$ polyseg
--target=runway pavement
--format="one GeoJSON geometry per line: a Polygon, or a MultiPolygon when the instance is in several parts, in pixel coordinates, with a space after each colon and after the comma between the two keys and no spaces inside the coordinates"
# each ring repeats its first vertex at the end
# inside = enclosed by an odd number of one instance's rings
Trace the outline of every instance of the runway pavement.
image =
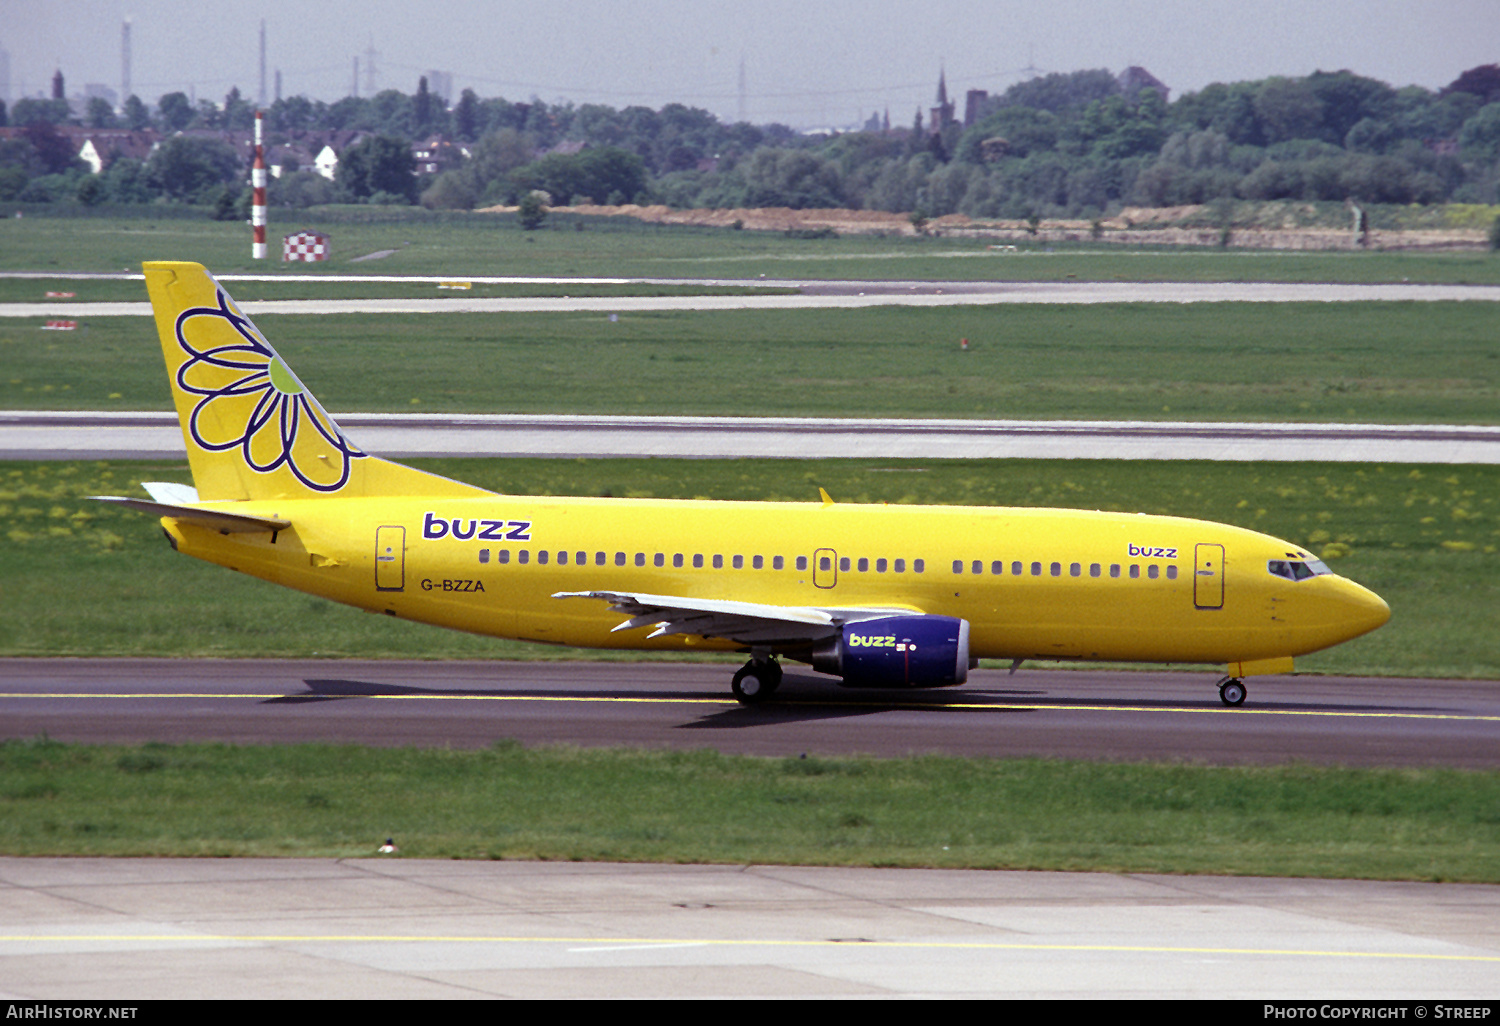
{"type": "MultiPolygon", "coordinates": [[[[997,458],[1196,459],[1246,461],[1310,460],[1406,463],[1500,463],[1500,426],[972,420],[925,420],[405,414],[344,413],[337,421],[365,451],[388,457],[483,455],[503,456],[740,458],[997,458]]],[[[184,456],[183,438],[174,412],[42,412],[0,412],[0,459],[175,458],[184,456]]]]}
{"type": "MultiPolygon", "coordinates": [[[[436,313],[635,312],[740,310],[847,309],[881,306],[935,307],[961,305],[1249,302],[1500,301],[1500,286],[1485,285],[1120,282],[843,282],[752,279],[572,279],[580,286],[600,284],[671,284],[696,287],[757,286],[798,289],[795,294],[573,297],[480,297],[461,294],[429,298],[372,298],[245,301],[240,306],[251,317],[267,314],[436,313]]],[[[151,316],[148,301],[0,303],[0,317],[63,318],[151,316]]],[[[569,279],[502,279],[512,283],[566,284],[569,279]]]]}
{"type": "Polygon", "coordinates": [[[122,1003],[162,998],[744,998],[748,997],[1193,998],[1404,1003],[1406,1019],[1424,1018],[1435,1000],[1491,1009],[1500,973],[1500,886],[1208,877],[749,866],[694,866],[425,861],[392,857],[348,860],[0,858],[0,999],[122,1003]]]}
{"type": "Polygon", "coordinates": [[[1304,762],[1500,769],[1500,686],[1494,682],[1322,677],[1258,677],[1247,681],[1248,700],[1237,710],[1222,706],[1214,686],[1220,671],[1159,673],[1127,671],[977,670],[964,687],[902,692],[849,689],[793,663],[773,701],[747,709],[729,694],[734,663],[547,662],[449,662],[286,660],[12,659],[0,661],[0,736],[98,743],[213,741],[247,744],[323,741],[380,745],[483,747],[505,738],[533,744],[699,749],[768,756],[868,754],[1193,761],[1208,764],[1304,762]]]}

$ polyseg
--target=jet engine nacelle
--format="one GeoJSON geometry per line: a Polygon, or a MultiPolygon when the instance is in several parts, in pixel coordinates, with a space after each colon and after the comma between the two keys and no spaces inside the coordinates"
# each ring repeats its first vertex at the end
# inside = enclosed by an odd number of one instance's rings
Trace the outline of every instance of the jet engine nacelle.
{"type": "Polygon", "coordinates": [[[922,688],[964,684],[970,666],[969,645],[970,623],[966,620],[943,616],[913,615],[876,618],[844,625],[839,635],[815,646],[811,665],[818,671],[840,676],[844,686],[876,688],[922,688]]]}

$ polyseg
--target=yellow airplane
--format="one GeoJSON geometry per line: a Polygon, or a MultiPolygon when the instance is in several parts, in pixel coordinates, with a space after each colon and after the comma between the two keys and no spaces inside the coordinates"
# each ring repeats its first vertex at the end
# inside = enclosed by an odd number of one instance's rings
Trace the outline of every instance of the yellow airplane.
{"type": "Polygon", "coordinates": [[[1063,659],[1227,664],[1219,695],[1231,707],[1245,701],[1245,676],[1291,672],[1294,658],[1363,635],[1389,619],[1387,603],[1292,544],[1244,529],[1193,519],[1074,510],[835,504],[824,491],[821,503],[699,501],[513,496],[499,494],[370,456],[355,446],[212,276],[198,263],[152,262],[143,266],[195,486],[149,483],[150,500],[102,497],[158,516],[174,550],[266,580],[373,612],[488,635],[575,646],[748,652],[731,688],[746,705],[763,701],[782,680],[778,656],[804,662],[854,688],[916,688],[963,684],[978,659],[1063,659]]]}

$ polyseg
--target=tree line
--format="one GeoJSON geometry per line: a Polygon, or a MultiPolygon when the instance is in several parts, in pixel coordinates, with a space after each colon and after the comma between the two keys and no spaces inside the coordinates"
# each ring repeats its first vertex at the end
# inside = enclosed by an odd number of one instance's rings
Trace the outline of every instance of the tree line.
{"type": "MultiPolygon", "coordinates": [[[[1101,216],[1124,205],[1171,206],[1225,198],[1379,203],[1500,202],[1500,65],[1466,70],[1444,89],[1400,88],[1346,71],[1213,85],[1168,102],[1152,87],[1127,91],[1108,70],[1091,70],[1035,77],[987,100],[972,124],[924,122],[920,111],[909,127],[809,137],[781,125],[726,124],[707,111],[678,104],[652,108],[484,99],[467,89],[451,107],[421,82],[413,95],[393,90],[326,103],[299,96],[278,100],[265,113],[271,143],[319,132],[360,132],[365,138],[343,153],[335,182],[293,168],[272,184],[272,203],[299,206],[333,202],[420,203],[433,208],[468,209],[545,193],[552,202],[661,203],[678,207],[833,207],[1004,218],[1101,216]],[[417,176],[411,142],[441,136],[468,154],[436,175],[417,176]]],[[[26,130],[0,142],[0,198],[41,202],[208,203],[235,213],[243,201],[244,157],[210,133],[247,129],[255,110],[235,89],[219,104],[169,92],[153,108],[130,96],[118,113],[99,100],[85,112],[90,128],[152,129],[166,138],[146,160],[120,156],[100,176],[87,175],[66,148],[56,127],[70,117],[65,101],[21,100],[0,117],[26,130]]]]}

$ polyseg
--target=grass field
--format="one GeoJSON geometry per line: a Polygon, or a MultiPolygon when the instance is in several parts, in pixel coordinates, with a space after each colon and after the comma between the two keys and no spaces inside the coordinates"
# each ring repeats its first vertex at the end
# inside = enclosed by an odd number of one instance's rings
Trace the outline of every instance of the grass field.
{"type": "MultiPolygon", "coordinates": [[[[427,470],[510,493],[815,501],[821,485],[839,501],[1076,507],[1172,514],[1239,524],[1323,553],[1335,570],[1374,589],[1393,607],[1392,621],[1371,635],[1297,661],[1304,672],[1500,679],[1500,636],[1494,618],[1500,596],[1500,467],[1091,461],[453,460],[411,461],[427,470]]],[[[549,647],[472,636],[364,614],[179,556],[166,545],[154,518],[86,500],[92,494],[144,495],[139,480],[188,480],[184,464],[0,463],[0,515],[10,526],[0,557],[0,655],[469,658],[622,658],[621,654],[549,647]]]]}
{"type": "MultiPolygon", "coordinates": [[[[1492,303],[1153,304],[632,313],[518,314],[263,316],[261,329],[330,410],[1087,419],[1500,423],[1500,357],[1492,303]]],[[[0,319],[0,409],[170,409],[158,342],[150,319],[111,317],[89,321],[77,332],[42,332],[35,323],[0,319]]]]}
{"type": "Polygon", "coordinates": [[[1283,768],[1228,768],[927,757],[893,760],[842,758],[768,759],[715,753],[525,748],[505,741],[481,751],[375,749],[319,745],[233,748],[220,745],[75,746],[32,740],[0,742],[0,852],[10,855],[361,857],[392,836],[405,857],[693,862],[1064,870],[1500,882],[1500,772],[1283,768]]]}
{"type": "Polygon", "coordinates": [[[1016,253],[989,250],[987,240],[854,236],[827,239],[791,239],[780,233],[643,224],[622,218],[554,217],[548,229],[522,233],[511,216],[363,208],[294,214],[274,211],[270,231],[273,254],[281,233],[308,228],[327,231],[333,238],[333,259],[320,265],[250,260],[250,231],[243,223],[148,217],[0,217],[0,270],[133,271],[145,260],[195,260],[217,272],[430,274],[443,275],[551,275],[665,277],[943,279],[1083,281],[1500,282],[1500,258],[1484,252],[1299,252],[1113,247],[1090,244],[1019,244],[1016,253]],[[355,263],[354,259],[385,251],[391,255],[355,263]]]}

